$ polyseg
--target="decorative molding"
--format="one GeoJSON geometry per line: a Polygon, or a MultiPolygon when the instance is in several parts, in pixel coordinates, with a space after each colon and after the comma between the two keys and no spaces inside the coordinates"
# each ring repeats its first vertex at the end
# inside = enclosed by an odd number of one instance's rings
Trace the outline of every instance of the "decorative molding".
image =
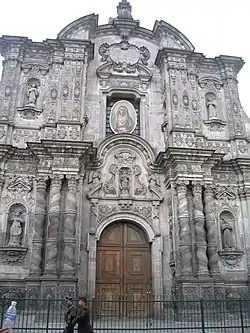
{"type": "Polygon", "coordinates": [[[212,118],[208,120],[203,121],[205,122],[204,123],[207,127],[210,132],[221,132],[223,131],[226,124],[226,122],[216,118],[212,118]]]}
{"type": "Polygon", "coordinates": [[[7,246],[5,247],[0,247],[0,258],[1,258],[3,263],[6,264],[14,266],[15,265],[22,264],[25,258],[28,248],[22,247],[13,247],[7,246]]]}
{"type": "Polygon", "coordinates": [[[230,250],[224,249],[226,250],[219,251],[219,256],[223,265],[228,266],[231,268],[238,267],[242,259],[242,257],[244,253],[243,251],[235,250],[230,250]]]}
{"type": "Polygon", "coordinates": [[[21,108],[18,108],[17,110],[19,113],[21,118],[24,119],[29,120],[33,120],[38,119],[41,114],[42,114],[43,110],[41,109],[39,109],[32,105],[27,105],[21,108]]]}

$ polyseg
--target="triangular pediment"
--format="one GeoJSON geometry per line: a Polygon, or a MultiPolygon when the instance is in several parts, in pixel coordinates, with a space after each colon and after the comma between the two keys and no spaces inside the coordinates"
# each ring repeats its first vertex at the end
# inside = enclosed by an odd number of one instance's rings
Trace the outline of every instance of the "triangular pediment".
{"type": "Polygon", "coordinates": [[[225,188],[220,190],[215,194],[215,196],[218,200],[220,199],[235,200],[236,196],[236,194],[232,191],[229,190],[225,188]]]}
{"type": "Polygon", "coordinates": [[[8,186],[8,190],[12,192],[30,192],[32,188],[31,179],[25,180],[19,176],[18,178],[12,179],[8,186]]]}

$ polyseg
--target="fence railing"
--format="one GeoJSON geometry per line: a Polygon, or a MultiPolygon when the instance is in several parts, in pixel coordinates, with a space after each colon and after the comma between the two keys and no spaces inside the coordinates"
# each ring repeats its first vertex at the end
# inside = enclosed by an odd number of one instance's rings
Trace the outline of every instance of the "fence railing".
{"type": "MultiPolygon", "coordinates": [[[[95,332],[144,332],[175,332],[216,333],[222,332],[229,333],[250,333],[250,299],[195,299],[179,297],[173,300],[168,297],[147,295],[137,298],[127,295],[114,297],[113,295],[110,299],[94,298],[89,301],[89,305],[92,325],[95,332]]],[[[64,320],[65,302],[60,299],[15,299],[17,302],[17,317],[14,330],[14,333],[36,332],[40,333],[55,332],[62,332],[64,327],[64,320]]],[[[5,312],[13,299],[0,298],[0,320],[2,325],[4,320],[5,312]]]]}

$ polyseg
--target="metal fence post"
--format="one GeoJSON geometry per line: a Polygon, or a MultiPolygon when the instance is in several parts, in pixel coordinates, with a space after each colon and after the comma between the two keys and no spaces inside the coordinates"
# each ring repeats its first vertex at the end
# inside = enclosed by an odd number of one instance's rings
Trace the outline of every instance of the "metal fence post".
{"type": "Polygon", "coordinates": [[[49,296],[48,301],[48,306],[47,313],[46,328],[46,332],[48,333],[49,331],[49,323],[50,311],[51,303],[51,299],[49,296]]]}
{"type": "Polygon", "coordinates": [[[240,309],[240,314],[241,328],[241,332],[244,333],[244,322],[242,308],[242,300],[240,297],[239,301],[240,309]]]}
{"type": "Polygon", "coordinates": [[[5,312],[6,297],[5,295],[3,298],[2,308],[1,321],[1,327],[3,327],[4,318],[5,312]]]}
{"type": "Polygon", "coordinates": [[[204,310],[204,305],[202,297],[200,300],[201,317],[201,323],[202,333],[205,333],[205,325],[204,310]]]}

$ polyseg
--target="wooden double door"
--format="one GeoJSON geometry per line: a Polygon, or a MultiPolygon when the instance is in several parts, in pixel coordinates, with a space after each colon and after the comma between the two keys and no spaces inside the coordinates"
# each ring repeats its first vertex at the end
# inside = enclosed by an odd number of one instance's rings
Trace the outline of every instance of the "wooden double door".
{"type": "Polygon", "coordinates": [[[125,314],[140,314],[147,312],[147,302],[148,296],[151,290],[151,260],[150,245],[144,231],[139,227],[133,224],[124,222],[120,222],[112,225],[105,229],[98,243],[97,252],[97,266],[96,289],[97,293],[96,298],[99,303],[99,311],[104,314],[116,315],[125,314]]]}

